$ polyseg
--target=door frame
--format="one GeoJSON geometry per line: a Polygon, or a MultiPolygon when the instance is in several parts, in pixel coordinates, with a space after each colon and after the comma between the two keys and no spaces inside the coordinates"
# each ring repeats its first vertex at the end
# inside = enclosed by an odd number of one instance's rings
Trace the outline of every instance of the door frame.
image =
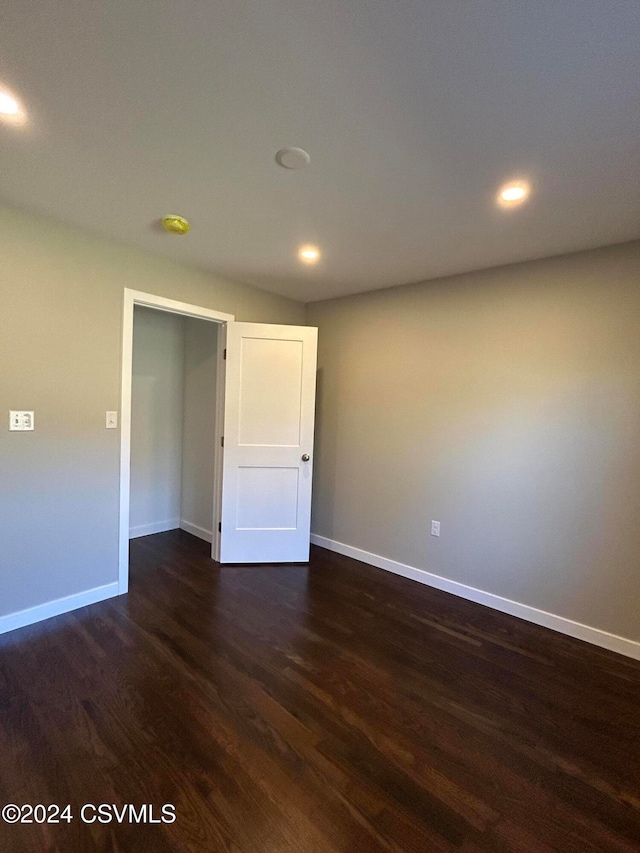
{"type": "Polygon", "coordinates": [[[217,373],[216,389],[215,441],[212,532],[212,558],[220,559],[220,534],[215,519],[220,517],[222,490],[222,446],[217,437],[223,435],[224,413],[224,386],[225,372],[224,353],[226,334],[226,323],[236,320],[234,315],[131,289],[124,288],[121,373],[120,430],[119,546],[119,562],[118,595],[128,592],[129,576],[130,473],[131,449],[131,420],[134,308],[139,305],[170,313],[207,320],[219,324],[221,334],[218,335],[216,375],[217,373]]]}

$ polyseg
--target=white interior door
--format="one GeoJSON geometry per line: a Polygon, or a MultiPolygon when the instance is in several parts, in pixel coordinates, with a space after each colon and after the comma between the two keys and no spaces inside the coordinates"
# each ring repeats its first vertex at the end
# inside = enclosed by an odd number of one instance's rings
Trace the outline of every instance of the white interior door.
{"type": "Polygon", "coordinates": [[[228,322],[227,331],[220,561],[228,563],[266,562],[306,562],[309,554],[317,343],[317,328],[235,322],[228,322]]]}

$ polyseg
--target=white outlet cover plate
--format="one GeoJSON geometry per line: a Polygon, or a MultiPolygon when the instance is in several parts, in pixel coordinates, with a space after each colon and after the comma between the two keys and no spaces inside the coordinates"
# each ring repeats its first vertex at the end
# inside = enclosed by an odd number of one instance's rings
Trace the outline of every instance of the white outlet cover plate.
{"type": "Polygon", "coordinates": [[[440,523],[441,522],[432,520],[431,523],[431,535],[439,537],[440,535],[440,523]]]}
{"type": "Polygon", "coordinates": [[[10,410],[9,415],[9,431],[34,431],[34,411],[20,411],[10,410]]]}
{"type": "Polygon", "coordinates": [[[107,429],[116,429],[118,424],[118,411],[106,411],[106,420],[105,424],[107,429]]]}

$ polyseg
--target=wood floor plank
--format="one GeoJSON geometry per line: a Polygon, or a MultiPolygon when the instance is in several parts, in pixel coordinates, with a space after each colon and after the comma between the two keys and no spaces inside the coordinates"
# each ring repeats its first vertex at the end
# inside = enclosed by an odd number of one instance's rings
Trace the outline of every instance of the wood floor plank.
{"type": "Polygon", "coordinates": [[[207,545],[179,530],[132,541],[130,594],[0,637],[0,803],[70,803],[75,817],[70,825],[0,825],[0,852],[190,851],[221,853],[568,853],[633,853],[640,850],[640,663],[314,547],[309,566],[220,566],[209,559],[207,545]],[[83,803],[143,806],[174,804],[175,823],[82,822],[78,814],[83,803]]]}

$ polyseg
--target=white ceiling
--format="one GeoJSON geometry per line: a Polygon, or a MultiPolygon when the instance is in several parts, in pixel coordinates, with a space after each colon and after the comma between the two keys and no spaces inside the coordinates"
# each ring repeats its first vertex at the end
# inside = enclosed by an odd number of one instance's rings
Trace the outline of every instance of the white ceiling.
{"type": "Polygon", "coordinates": [[[174,0],[12,0],[0,10],[0,80],[23,98],[31,119],[23,129],[0,127],[3,200],[305,302],[640,237],[640,2],[632,0],[174,0]],[[519,210],[502,211],[493,203],[498,187],[510,177],[529,177],[535,190],[529,203],[519,210]],[[286,145],[304,147],[311,155],[311,165],[302,171],[284,171],[273,162],[276,151],[286,145]],[[153,222],[170,211],[188,216],[194,229],[184,238],[162,233],[153,222]],[[314,269],[299,264],[295,252],[303,241],[320,245],[323,261],[314,269]]]}

